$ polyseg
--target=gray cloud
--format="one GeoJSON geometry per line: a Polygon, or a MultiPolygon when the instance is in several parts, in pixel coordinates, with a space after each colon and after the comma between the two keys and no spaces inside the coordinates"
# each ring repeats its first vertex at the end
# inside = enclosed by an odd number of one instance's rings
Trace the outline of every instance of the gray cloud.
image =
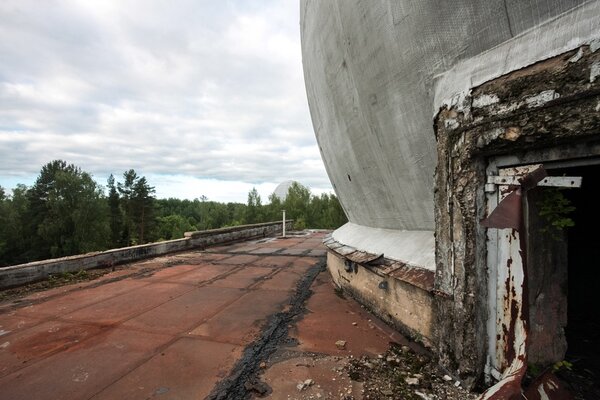
{"type": "Polygon", "coordinates": [[[34,175],[44,163],[56,158],[66,159],[99,176],[134,168],[143,174],[158,174],[253,183],[278,182],[284,179],[297,179],[315,188],[329,188],[329,184],[312,131],[302,76],[299,32],[298,3],[286,1],[245,2],[185,1],[47,1],[7,0],[0,4],[0,115],[0,176],[34,175]]]}

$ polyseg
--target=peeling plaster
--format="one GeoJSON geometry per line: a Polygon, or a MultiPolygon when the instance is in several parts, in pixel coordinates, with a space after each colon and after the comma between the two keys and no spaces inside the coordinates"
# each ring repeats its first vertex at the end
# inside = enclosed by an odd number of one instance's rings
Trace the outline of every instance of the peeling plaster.
{"type": "Polygon", "coordinates": [[[548,90],[541,92],[537,95],[526,98],[525,102],[529,108],[542,106],[548,102],[558,98],[561,96],[554,90],[548,90]]]}
{"type": "Polygon", "coordinates": [[[600,74],[600,62],[596,62],[592,64],[590,70],[590,82],[593,83],[600,74]]]}
{"type": "Polygon", "coordinates": [[[494,104],[498,103],[500,101],[499,97],[495,94],[485,94],[473,99],[472,107],[476,108],[480,108],[488,106],[494,104]]]}

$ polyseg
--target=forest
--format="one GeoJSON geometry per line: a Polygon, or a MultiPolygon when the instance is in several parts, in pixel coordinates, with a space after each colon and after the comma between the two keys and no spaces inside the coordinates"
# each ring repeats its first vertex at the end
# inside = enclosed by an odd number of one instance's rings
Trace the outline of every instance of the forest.
{"type": "Polygon", "coordinates": [[[60,257],[183,237],[184,232],[280,220],[285,208],[287,219],[294,219],[295,229],[314,228],[334,229],[345,223],[347,219],[337,198],[332,194],[312,195],[309,189],[295,182],[290,186],[287,196],[283,202],[273,194],[264,205],[255,187],[248,194],[247,203],[222,203],[208,200],[205,196],[192,200],[172,198],[156,199],[155,190],[144,176],[140,176],[132,169],[124,172],[118,181],[112,174],[105,185],[98,184],[90,174],[73,165],[61,160],[55,160],[43,166],[34,184],[30,187],[20,184],[9,192],[0,185],[0,267],[44,259],[60,257]]]}

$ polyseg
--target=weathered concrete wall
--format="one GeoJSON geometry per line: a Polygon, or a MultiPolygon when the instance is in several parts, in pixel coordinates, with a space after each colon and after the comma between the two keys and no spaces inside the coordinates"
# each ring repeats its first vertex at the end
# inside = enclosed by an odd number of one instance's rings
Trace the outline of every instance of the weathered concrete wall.
{"type": "MultiPolygon", "coordinates": [[[[201,249],[207,246],[254,238],[270,236],[282,232],[282,222],[271,222],[258,224],[237,226],[211,230],[191,232],[185,233],[185,238],[103,251],[55,259],[45,260],[7,267],[0,269],[0,289],[18,286],[46,279],[49,275],[98,268],[108,267],[141,259],[181,251],[193,249],[201,249]]],[[[286,220],[286,230],[292,230],[293,220],[286,220]]]]}
{"type": "MultiPolygon", "coordinates": [[[[422,249],[428,260],[433,248],[424,246],[422,232],[436,230],[436,271],[435,321],[436,345],[443,363],[465,377],[479,377],[485,361],[486,325],[487,318],[485,253],[480,246],[486,241],[485,232],[477,223],[484,215],[484,195],[480,185],[485,177],[485,159],[488,155],[515,152],[529,147],[559,145],[561,137],[589,135],[590,120],[577,120],[577,111],[589,112],[598,105],[590,103],[564,115],[556,107],[554,114],[528,119],[518,117],[562,102],[572,102],[564,76],[556,88],[541,75],[536,79],[559,92],[562,100],[545,101],[554,95],[535,86],[521,87],[520,70],[537,62],[594,42],[600,30],[600,2],[579,0],[485,1],[459,0],[454,2],[393,0],[301,0],[301,27],[304,74],[312,121],[326,169],[351,225],[335,233],[342,243],[362,251],[395,254],[400,258],[414,249],[422,249]],[[370,228],[402,231],[402,250],[394,249],[394,239],[382,247],[370,228]],[[498,96],[471,89],[497,79],[498,96]],[[447,107],[433,125],[432,118],[444,103],[447,107]],[[498,78],[514,72],[510,85],[498,78]],[[512,126],[496,122],[503,118],[513,118],[512,126]],[[578,133],[570,130],[569,125],[583,129],[578,133]],[[437,176],[432,177],[437,160],[437,176]]],[[[573,83],[580,92],[593,83],[591,77],[599,68],[588,65],[586,80],[577,78],[573,83]]]]}
{"type": "Polygon", "coordinates": [[[428,346],[432,343],[432,308],[433,297],[430,292],[412,284],[390,276],[383,276],[360,264],[355,264],[351,270],[347,271],[345,267],[346,259],[332,251],[328,251],[327,260],[327,267],[336,285],[350,294],[374,313],[406,335],[428,346]],[[386,282],[385,287],[380,287],[381,282],[386,282]]]}
{"type": "Polygon", "coordinates": [[[436,156],[432,117],[434,113],[434,97],[446,99],[456,91],[468,90],[472,85],[471,75],[484,82],[542,59],[577,46],[600,28],[598,6],[582,0],[532,0],[525,2],[503,0],[442,2],[435,0],[410,1],[406,0],[339,0],[335,1],[301,0],[302,52],[306,86],[313,125],[327,172],[351,223],[371,227],[410,230],[434,230],[433,177],[436,156]],[[486,53],[460,70],[467,72],[442,82],[440,93],[435,88],[436,79],[454,66],[486,53]]]}
{"type": "Polygon", "coordinates": [[[486,167],[490,157],[507,154],[515,165],[596,155],[600,155],[600,52],[596,43],[530,66],[486,83],[474,89],[455,104],[440,111],[435,124],[438,149],[438,164],[436,172],[435,212],[436,220],[436,288],[440,293],[435,302],[435,342],[442,364],[472,381],[481,376],[485,363],[487,335],[488,301],[486,250],[486,231],[478,222],[485,217],[484,185],[486,180],[486,167]]]}

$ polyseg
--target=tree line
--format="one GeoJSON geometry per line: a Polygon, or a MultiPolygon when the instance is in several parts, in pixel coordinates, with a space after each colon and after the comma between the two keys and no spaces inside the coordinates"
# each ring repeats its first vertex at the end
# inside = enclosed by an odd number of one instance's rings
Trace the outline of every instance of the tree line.
{"type": "Polygon", "coordinates": [[[283,208],[287,218],[294,219],[296,229],[313,228],[334,229],[344,224],[347,219],[337,198],[332,194],[312,195],[309,189],[296,182],[292,184],[284,201],[272,194],[265,205],[254,187],[248,194],[247,203],[222,203],[208,200],[205,196],[191,200],[173,198],[156,199],[155,190],[144,176],[140,176],[132,169],[124,172],[119,181],[111,174],[106,186],[98,184],[90,174],[62,160],[55,160],[43,166],[34,184],[30,188],[20,183],[10,193],[0,186],[0,267],[50,258],[60,257],[183,237],[183,232],[281,220],[283,208]]]}

